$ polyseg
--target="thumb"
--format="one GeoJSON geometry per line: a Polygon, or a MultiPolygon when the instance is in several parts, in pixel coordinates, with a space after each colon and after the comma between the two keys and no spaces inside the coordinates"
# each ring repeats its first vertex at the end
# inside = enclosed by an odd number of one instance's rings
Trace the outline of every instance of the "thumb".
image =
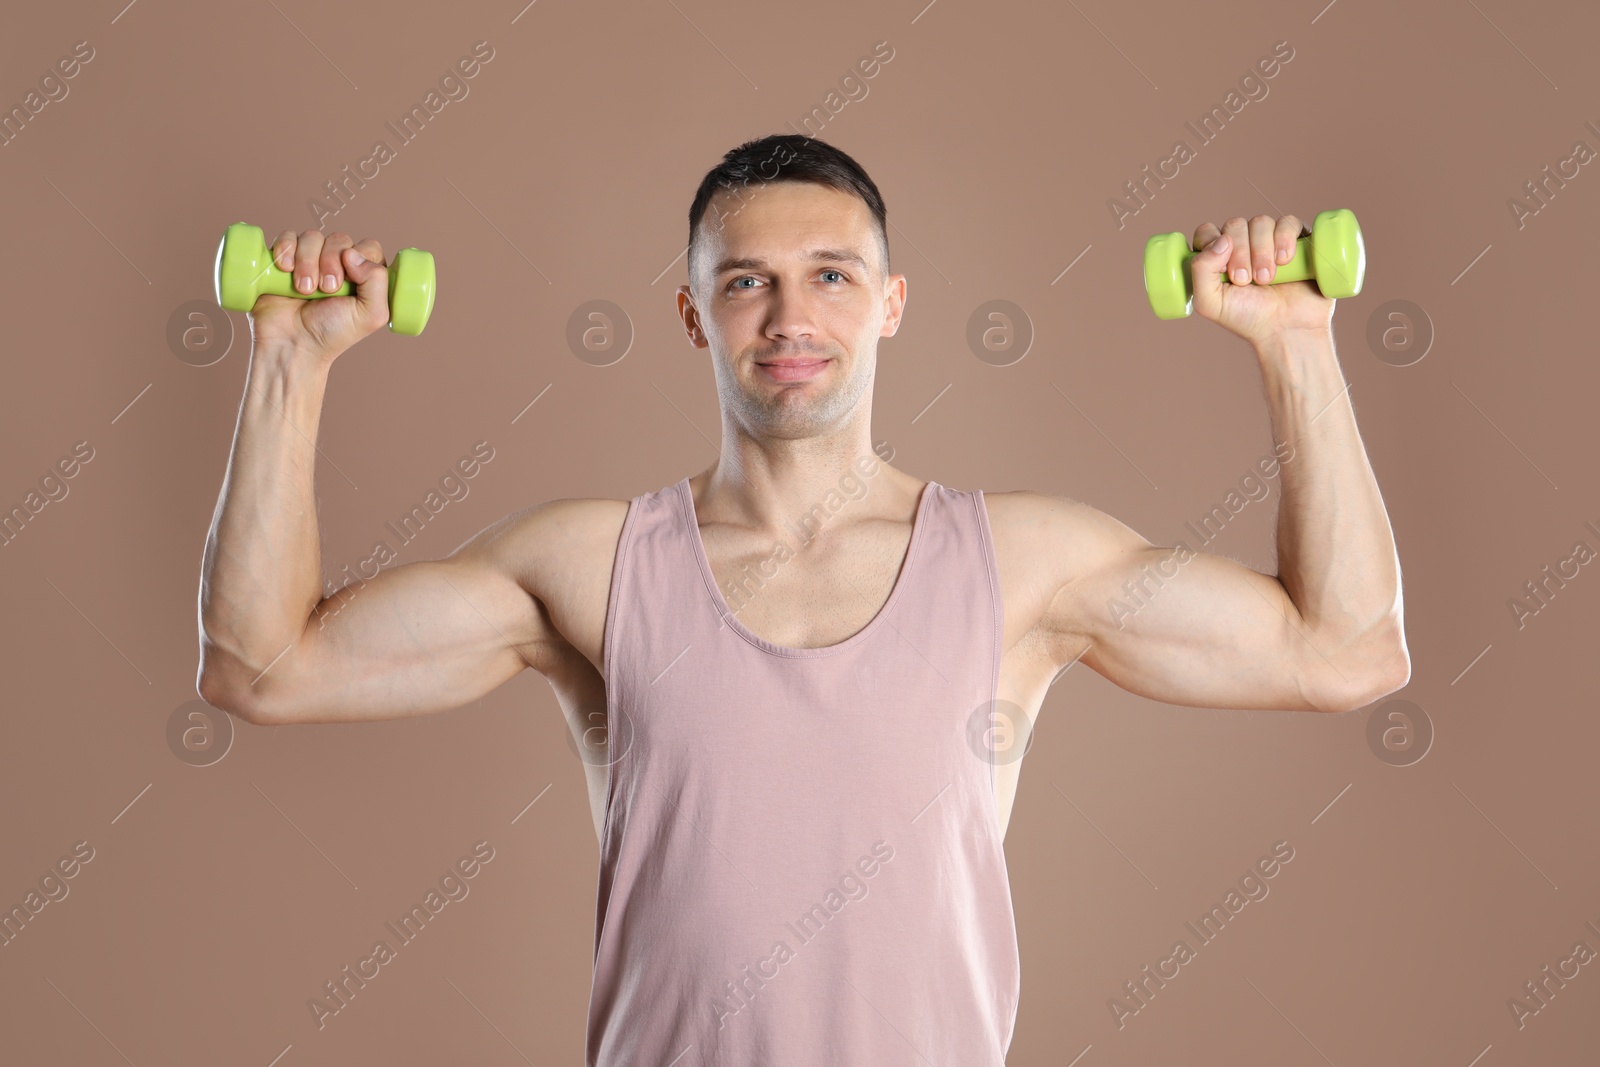
{"type": "Polygon", "coordinates": [[[1226,269],[1232,241],[1225,234],[1221,234],[1191,259],[1191,267],[1195,308],[1203,317],[1214,318],[1220,312],[1224,285],[1229,284],[1226,279],[1226,269]]]}
{"type": "Polygon", "coordinates": [[[355,285],[355,294],[364,312],[377,321],[385,323],[391,318],[388,306],[388,271],[384,263],[368,260],[352,247],[344,251],[344,263],[347,276],[355,285]]]}

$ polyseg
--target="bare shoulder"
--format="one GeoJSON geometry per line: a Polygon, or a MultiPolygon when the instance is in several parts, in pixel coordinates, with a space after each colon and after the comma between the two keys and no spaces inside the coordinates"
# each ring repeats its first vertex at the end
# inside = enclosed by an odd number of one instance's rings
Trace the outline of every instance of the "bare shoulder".
{"type": "Polygon", "coordinates": [[[1032,490],[984,492],[996,543],[1028,555],[1049,554],[1064,568],[1064,578],[1085,564],[1095,565],[1107,557],[1149,544],[1147,540],[1114,516],[1074,498],[1032,490]]]}
{"type": "Polygon", "coordinates": [[[560,498],[536,504],[508,515],[479,532],[453,552],[451,558],[485,565],[515,580],[538,604],[545,626],[598,666],[613,563],[629,501],[604,498],[560,498]]]}
{"type": "Polygon", "coordinates": [[[602,552],[600,543],[608,539],[615,548],[628,507],[628,501],[602,498],[562,498],[542,502],[514,512],[489,525],[458,548],[453,555],[472,558],[534,579],[540,574],[567,570],[602,552]]]}
{"type": "Polygon", "coordinates": [[[1032,490],[1010,490],[983,493],[991,525],[1005,604],[1008,642],[1019,640],[1042,623],[1049,624],[1053,606],[1061,606],[1064,593],[1078,578],[1127,553],[1149,545],[1148,541],[1121,521],[1099,509],[1074,498],[1032,490]]]}

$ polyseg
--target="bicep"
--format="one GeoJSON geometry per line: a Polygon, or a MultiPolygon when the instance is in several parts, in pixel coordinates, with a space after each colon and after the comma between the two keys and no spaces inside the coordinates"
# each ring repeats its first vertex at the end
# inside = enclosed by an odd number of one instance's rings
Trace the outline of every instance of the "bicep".
{"type": "Polygon", "coordinates": [[[615,540],[627,502],[562,499],[537,505],[487,526],[446,558],[390,566],[369,579],[354,581],[318,605],[298,640],[266,667],[238,702],[265,723],[374,720],[446,710],[473,702],[528,666],[544,674],[570,659],[571,647],[561,629],[595,630],[595,599],[603,616],[606,569],[602,546],[615,540]],[[549,603],[562,607],[563,619],[552,619],[549,603]]]}
{"type": "Polygon", "coordinates": [[[412,562],[381,570],[374,578],[354,581],[319,604],[300,637],[261,673],[249,698],[262,721],[271,723],[363,721],[416,715],[458,707],[489,693],[528,665],[536,667],[557,638],[542,604],[520,583],[510,560],[503,521],[479,534],[446,559],[412,562]]]}
{"type": "Polygon", "coordinates": [[[1319,694],[1346,692],[1350,684],[1335,665],[1335,650],[1319,648],[1279,579],[1224,557],[1179,546],[1156,546],[1116,519],[1082,503],[1052,501],[1037,550],[1070,562],[1055,573],[1061,581],[1041,624],[1063,664],[1075,658],[1130,692],[1177,705],[1221,708],[1310,710],[1320,707],[1319,694]]]}
{"type": "Polygon", "coordinates": [[[1123,688],[1140,695],[1178,705],[1221,708],[1310,710],[1318,707],[1314,694],[1333,690],[1326,677],[1338,671],[1299,624],[1299,614],[1278,579],[1218,555],[1147,544],[1126,551],[1061,592],[1057,633],[1081,650],[1083,662],[1123,688]]]}

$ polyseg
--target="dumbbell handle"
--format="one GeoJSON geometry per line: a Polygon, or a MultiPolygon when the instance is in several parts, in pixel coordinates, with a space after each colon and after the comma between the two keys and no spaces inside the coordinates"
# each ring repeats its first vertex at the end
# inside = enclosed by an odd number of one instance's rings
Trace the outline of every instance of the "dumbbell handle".
{"type": "MultiPolygon", "coordinates": [[[[347,278],[337,288],[330,292],[315,288],[309,293],[299,291],[294,286],[292,272],[284,271],[273,263],[267,263],[258,283],[258,293],[308,299],[318,299],[337,296],[354,295],[354,286],[347,278]]],[[[389,294],[392,301],[396,276],[392,271],[389,275],[389,294]]]]}
{"type": "MultiPolygon", "coordinates": [[[[1315,279],[1315,270],[1311,256],[1310,235],[1297,238],[1292,257],[1286,262],[1277,266],[1275,274],[1267,284],[1278,284],[1297,281],[1311,281],[1315,279]]],[[[1190,248],[1182,258],[1181,265],[1187,275],[1190,262],[1198,252],[1190,248]]],[[[1222,277],[1223,281],[1233,284],[1231,279],[1225,272],[1222,277]]],[[[1253,280],[1254,270],[1253,264],[1251,268],[1252,282],[1247,284],[1264,284],[1253,280]]]]}

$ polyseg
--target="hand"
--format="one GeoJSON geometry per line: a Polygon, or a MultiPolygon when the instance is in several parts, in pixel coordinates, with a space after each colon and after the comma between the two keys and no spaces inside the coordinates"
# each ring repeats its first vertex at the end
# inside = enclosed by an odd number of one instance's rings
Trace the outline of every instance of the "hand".
{"type": "Polygon", "coordinates": [[[1247,221],[1239,216],[1226,221],[1220,231],[1213,223],[1202,224],[1195,232],[1193,247],[1198,251],[1191,261],[1195,311],[1202,317],[1215,322],[1258,346],[1279,334],[1296,330],[1330,330],[1335,300],[1323,296],[1312,281],[1268,284],[1280,265],[1289,260],[1304,229],[1297,216],[1288,215],[1276,220],[1264,213],[1247,221]]]}
{"type": "Polygon", "coordinates": [[[249,316],[255,344],[285,343],[314,353],[328,362],[355,343],[388,323],[390,316],[388,305],[388,274],[380,244],[369,237],[356,244],[348,234],[337,232],[326,235],[315,228],[296,233],[285,229],[269,247],[276,266],[292,273],[296,292],[333,292],[348,278],[355,290],[353,295],[308,300],[267,294],[260,296],[249,316]]]}

